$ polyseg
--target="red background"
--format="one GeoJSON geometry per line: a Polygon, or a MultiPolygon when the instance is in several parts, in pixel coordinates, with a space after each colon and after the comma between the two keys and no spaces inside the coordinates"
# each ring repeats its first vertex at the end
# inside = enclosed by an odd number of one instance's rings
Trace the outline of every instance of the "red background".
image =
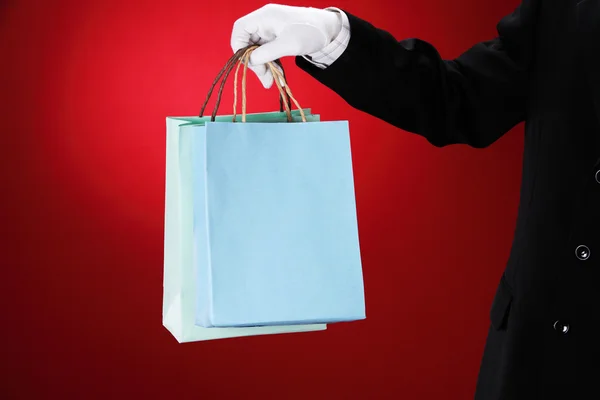
{"type": "MultiPolygon", "coordinates": [[[[2,225],[2,287],[3,316],[0,397],[6,399],[261,398],[294,399],[357,398],[472,399],[489,319],[489,304],[510,249],[517,209],[522,149],[522,125],[516,128],[488,149],[477,150],[458,145],[438,150],[419,137],[402,131],[356,110],[285,59],[290,85],[299,101],[327,120],[350,120],[367,306],[367,320],[331,326],[324,332],[232,339],[179,345],[161,323],[165,146],[165,116],[197,114],[212,79],[230,55],[229,38],[233,21],[265,3],[253,0],[215,3],[200,1],[3,1],[0,5],[0,34],[2,225]]],[[[512,11],[519,1],[439,0],[338,0],[287,3],[319,7],[337,5],[393,33],[397,38],[418,37],[433,43],[445,58],[455,57],[476,42],[494,37],[497,20],[512,11]]],[[[254,77],[249,84],[249,112],[270,111],[278,107],[276,89],[265,91],[254,77]]],[[[231,113],[232,86],[230,81],[222,102],[222,113],[231,113]]]]}

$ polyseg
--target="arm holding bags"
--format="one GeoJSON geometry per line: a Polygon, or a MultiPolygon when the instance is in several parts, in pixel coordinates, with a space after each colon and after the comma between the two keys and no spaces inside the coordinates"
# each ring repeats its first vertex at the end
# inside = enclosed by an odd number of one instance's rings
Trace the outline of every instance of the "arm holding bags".
{"type": "Polygon", "coordinates": [[[535,24],[540,0],[525,0],[510,14],[497,24],[498,36],[494,39],[476,44],[455,59],[449,60],[442,59],[435,47],[420,39],[397,40],[389,33],[347,12],[334,7],[322,10],[312,8],[269,5],[237,20],[232,33],[232,46],[235,50],[253,42],[264,44],[251,58],[252,68],[267,86],[273,81],[263,63],[285,56],[296,56],[296,65],[336,92],[352,106],[404,130],[421,135],[436,146],[460,143],[476,147],[487,147],[517,124],[525,119],[529,78],[534,51],[535,24]]]}

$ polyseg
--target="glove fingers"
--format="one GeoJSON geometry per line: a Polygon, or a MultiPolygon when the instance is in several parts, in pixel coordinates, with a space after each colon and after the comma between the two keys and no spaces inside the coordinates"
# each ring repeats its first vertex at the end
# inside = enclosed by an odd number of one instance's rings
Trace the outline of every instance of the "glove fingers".
{"type": "MultiPolygon", "coordinates": [[[[270,69],[266,64],[254,65],[250,64],[247,68],[251,70],[256,74],[264,88],[268,89],[272,86],[274,82],[273,75],[270,69]]],[[[281,67],[277,64],[273,63],[275,68],[278,70],[282,77],[279,80],[281,86],[285,88],[285,82],[283,79],[283,71],[281,67]]]]}
{"type": "Polygon", "coordinates": [[[248,68],[254,72],[259,79],[264,88],[268,89],[272,86],[273,82],[273,77],[271,72],[269,68],[264,64],[260,65],[249,65],[248,68]]]}
{"type": "MultiPolygon", "coordinates": [[[[290,36],[274,39],[260,37],[257,33],[252,33],[240,28],[234,30],[231,45],[233,50],[235,51],[252,43],[261,45],[260,47],[254,50],[251,55],[248,68],[256,74],[264,88],[269,89],[274,84],[273,75],[266,63],[271,62],[281,57],[279,54],[285,53],[285,55],[293,55],[293,49],[297,44],[290,36]]],[[[282,69],[275,63],[275,67],[282,74],[282,69]]],[[[283,79],[280,79],[280,85],[285,86],[283,79]]]]}
{"type": "Polygon", "coordinates": [[[293,55],[297,46],[294,40],[288,36],[284,36],[264,44],[252,52],[250,59],[250,64],[255,65],[264,64],[286,56],[293,55]]]}

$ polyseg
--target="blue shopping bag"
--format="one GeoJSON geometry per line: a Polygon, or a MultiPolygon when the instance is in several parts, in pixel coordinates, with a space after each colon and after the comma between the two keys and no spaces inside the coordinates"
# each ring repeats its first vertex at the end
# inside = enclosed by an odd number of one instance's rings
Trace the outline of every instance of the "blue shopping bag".
{"type": "Polygon", "coordinates": [[[192,142],[191,153],[193,162],[194,260],[197,275],[196,324],[203,327],[235,327],[331,323],[365,319],[365,303],[355,201],[349,127],[347,120],[334,122],[260,123],[207,122],[204,126],[188,126],[192,142]]]}

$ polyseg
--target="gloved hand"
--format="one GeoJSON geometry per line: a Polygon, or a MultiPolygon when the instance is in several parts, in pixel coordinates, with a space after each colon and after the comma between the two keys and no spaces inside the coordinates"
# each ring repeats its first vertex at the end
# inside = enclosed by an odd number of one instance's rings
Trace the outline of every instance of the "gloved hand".
{"type": "Polygon", "coordinates": [[[285,56],[305,56],[323,49],[335,39],[342,29],[342,19],[338,12],[308,7],[297,7],[273,4],[269,4],[237,20],[234,24],[231,39],[231,46],[234,52],[251,44],[257,44],[262,45],[251,53],[249,67],[259,78],[265,88],[270,88],[273,83],[272,71],[264,64],[285,56]]]}

